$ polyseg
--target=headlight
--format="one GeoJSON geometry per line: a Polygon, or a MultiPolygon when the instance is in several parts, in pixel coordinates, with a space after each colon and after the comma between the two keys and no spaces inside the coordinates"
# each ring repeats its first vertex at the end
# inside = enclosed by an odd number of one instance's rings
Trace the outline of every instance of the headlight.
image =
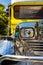
{"type": "Polygon", "coordinates": [[[29,39],[34,37],[35,33],[35,32],[34,28],[30,27],[23,27],[20,32],[21,37],[24,38],[29,38],[29,39]]]}

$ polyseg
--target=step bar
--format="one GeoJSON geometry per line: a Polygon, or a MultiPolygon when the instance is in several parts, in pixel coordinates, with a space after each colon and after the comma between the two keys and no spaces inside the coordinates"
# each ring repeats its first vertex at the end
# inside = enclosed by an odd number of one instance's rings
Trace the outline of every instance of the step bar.
{"type": "Polygon", "coordinates": [[[0,63],[5,60],[17,61],[30,62],[43,62],[43,56],[25,56],[13,55],[5,55],[1,57],[0,58],[0,63]]]}

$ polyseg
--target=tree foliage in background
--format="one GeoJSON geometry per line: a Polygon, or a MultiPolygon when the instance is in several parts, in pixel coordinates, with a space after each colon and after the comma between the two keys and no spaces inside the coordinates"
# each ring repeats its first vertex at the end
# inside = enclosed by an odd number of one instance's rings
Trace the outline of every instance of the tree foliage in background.
{"type": "Polygon", "coordinates": [[[0,5],[0,35],[7,35],[7,30],[8,22],[8,18],[6,16],[5,6],[1,4],[0,5]]]}

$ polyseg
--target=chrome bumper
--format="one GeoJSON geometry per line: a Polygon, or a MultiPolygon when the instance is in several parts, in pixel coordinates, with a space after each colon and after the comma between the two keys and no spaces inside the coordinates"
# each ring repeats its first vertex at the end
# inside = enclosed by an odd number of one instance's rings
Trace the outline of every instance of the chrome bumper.
{"type": "Polygon", "coordinates": [[[17,55],[19,56],[15,55],[7,55],[0,57],[0,63],[5,60],[17,61],[30,62],[43,62],[43,56],[21,56],[17,55]]]}

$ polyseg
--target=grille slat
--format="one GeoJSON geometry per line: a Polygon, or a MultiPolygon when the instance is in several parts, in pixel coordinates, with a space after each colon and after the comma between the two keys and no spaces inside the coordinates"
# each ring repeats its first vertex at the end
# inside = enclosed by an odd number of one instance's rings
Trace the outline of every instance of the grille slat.
{"type": "Polygon", "coordinates": [[[43,47],[43,43],[31,43],[28,45],[34,45],[32,46],[36,45],[34,46],[38,45],[42,45],[43,47]]]}
{"type": "Polygon", "coordinates": [[[43,46],[29,46],[32,48],[38,48],[36,47],[41,48],[39,47],[43,48],[43,46]]]}

